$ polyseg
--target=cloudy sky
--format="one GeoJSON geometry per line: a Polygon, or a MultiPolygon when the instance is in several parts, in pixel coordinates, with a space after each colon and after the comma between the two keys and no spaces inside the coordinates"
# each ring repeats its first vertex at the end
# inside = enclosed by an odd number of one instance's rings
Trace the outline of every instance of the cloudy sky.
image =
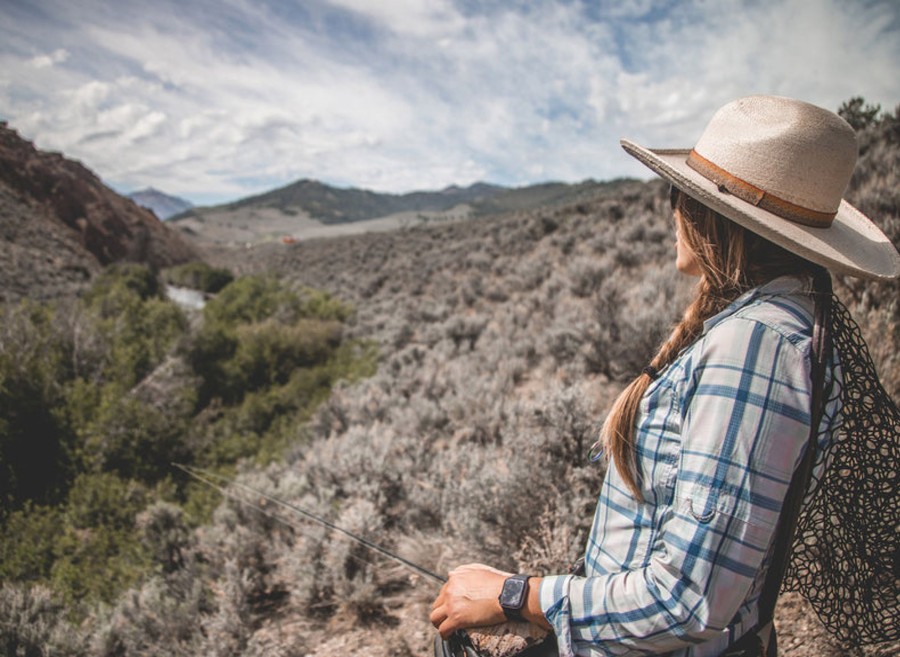
{"type": "Polygon", "coordinates": [[[121,193],[151,186],[202,204],[235,199],[309,177],[333,184],[396,192],[486,181],[514,186],[546,180],[574,181],[646,174],[617,146],[622,135],[652,146],[691,146],[715,108],[736,97],[753,93],[787,94],[833,109],[854,95],[892,109],[900,103],[900,3],[895,0],[511,0],[0,0],[0,117],[37,145],[81,160],[121,193]]]}

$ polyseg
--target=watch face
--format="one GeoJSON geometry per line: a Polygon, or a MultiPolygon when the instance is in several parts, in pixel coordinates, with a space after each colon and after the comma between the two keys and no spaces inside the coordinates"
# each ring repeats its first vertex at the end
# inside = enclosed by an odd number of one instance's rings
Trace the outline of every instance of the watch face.
{"type": "Polygon", "coordinates": [[[514,577],[511,577],[504,581],[501,598],[501,605],[510,607],[521,608],[523,601],[526,584],[526,580],[514,577]]]}

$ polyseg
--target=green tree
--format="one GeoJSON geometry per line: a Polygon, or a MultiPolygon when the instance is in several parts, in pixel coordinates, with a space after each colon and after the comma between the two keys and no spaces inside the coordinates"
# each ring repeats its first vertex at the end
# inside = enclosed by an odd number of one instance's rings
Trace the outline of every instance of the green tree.
{"type": "Polygon", "coordinates": [[[150,564],[150,555],[140,541],[135,528],[135,518],[151,498],[146,487],[132,480],[126,480],[110,473],[80,474],[71,488],[64,511],[65,523],[54,546],[54,563],[51,569],[51,580],[57,590],[62,591],[70,601],[78,601],[86,598],[111,602],[118,592],[136,582],[150,564]]]}
{"type": "Polygon", "coordinates": [[[53,503],[59,501],[72,475],[74,436],[63,415],[59,413],[64,397],[63,383],[72,376],[71,366],[72,356],[71,341],[59,333],[56,314],[51,308],[30,302],[4,309],[2,320],[3,338],[0,342],[0,464],[0,500],[3,504],[0,519],[9,510],[19,508],[27,499],[39,503],[53,503]]]}
{"type": "Polygon", "coordinates": [[[199,290],[209,294],[215,294],[233,281],[235,276],[225,268],[215,268],[203,262],[198,261],[170,268],[163,272],[163,277],[168,284],[199,290]]]}
{"type": "Polygon", "coordinates": [[[882,108],[878,104],[874,105],[867,104],[862,97],[857,96],[845,101],[838,110],[838,114],[843,118],[857,131],[864,130],[875,123],[882,108]]]}
{"type": "Polygon", "coordinates": [[[146,267],[130,265],[115,267],[103,273],[84,298],[88,311],[94,314],[96,328],[106,349],[104,380],[117,382],[128,390],[163,360],[176,341],[187,329],[187,320],[177,305],[163,298],[158,280],[146,267]]]}
{"type": "Polygon", "coordinates": [[[26,502],[23,508],[12,513],[6,521],[0,540],[0,580],[9,581],[43,581],[49,577],[54,560],[54,551],[64,519],[59,507],[39,506],[26,502]]]}

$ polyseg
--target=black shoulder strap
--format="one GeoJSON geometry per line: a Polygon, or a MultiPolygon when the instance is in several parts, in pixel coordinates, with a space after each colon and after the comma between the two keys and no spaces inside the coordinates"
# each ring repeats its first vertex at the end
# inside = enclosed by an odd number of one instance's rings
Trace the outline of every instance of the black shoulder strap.
{"type": "Polygon", "coordinates": [[[762,628],[773,620],[776,603],[790,558],[790,554],[799,515],[812,475],[823,409],[825,370],[831,355],[831,339],[829,333],[832,289],[830,274],[823,269],[818,271],[814,279],[815,314],[812,338],[811,375],[812,394],[810,431],[805,453],[792,478],[779,519],[774,540],[773,558],[766,576],[760,598],[757,627],[762,628]]]}

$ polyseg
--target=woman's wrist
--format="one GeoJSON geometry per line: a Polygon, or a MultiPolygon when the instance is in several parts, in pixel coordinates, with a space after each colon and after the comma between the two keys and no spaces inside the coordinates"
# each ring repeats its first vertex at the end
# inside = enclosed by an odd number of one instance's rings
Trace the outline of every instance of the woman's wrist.
{"type": "Polygon", "coordinates": [[[543,577],[530,577],[528,581],[528,590],[525,602],[522,612],[525,619],[547,630],[552,629],[543,612],[540,602],[540,588],[543,577]]]}

